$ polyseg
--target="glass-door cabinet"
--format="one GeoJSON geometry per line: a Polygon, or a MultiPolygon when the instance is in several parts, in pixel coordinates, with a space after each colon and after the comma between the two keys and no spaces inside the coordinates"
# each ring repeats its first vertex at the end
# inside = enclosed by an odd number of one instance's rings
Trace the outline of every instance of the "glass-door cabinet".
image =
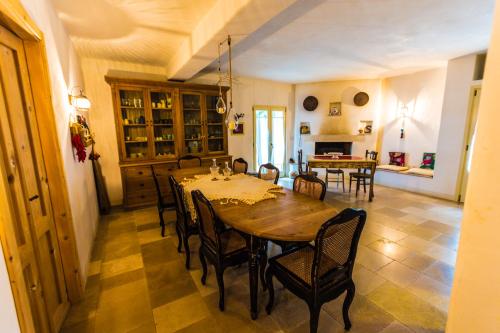
{"type": "Polygon", "coordinates": [[[220,154],[224,152],[226,136],[225,137],[224,133],[226,129],[224,122],[224,114],[219,114],[217,111],[216,106],[218,98],[218,95],[206,95],[205,99],[207,114],[206,112],[207,121],[206,119],[207,130],[207,152],[210,154],[220,154]]]}
{"type": "Polygon", "coordinates": [[[156,159],[172,159],[176,158],[176,125],[174,100],[173,91],[150,91],[150,98],[152,117],[153,138],[154,142],[153,154],[156,159]]]}
{"type": "Polygon", "coordinates": [[[204,154],[204,133],[203,126],[202,103],[201,104],[202,95],[198,93],[182,92],[181,95],[182,113],[184,130],[183,131],[184,139],[183,137],[182,153],[183,155],[190,154],[204,154]]]}
{"type": "Polygon", "coordinates": [[[143,160],[151,158],[148,142],[149,141],[148,126],[149,116],[145,110],[145,95],[144,90],[134,89],[118,89],[119,98],[118,102],[121,116],[118,123],[121,124],[121,132],[123,136],[124,147],[123,148],[123,158],[129,160],[143,160]]]}

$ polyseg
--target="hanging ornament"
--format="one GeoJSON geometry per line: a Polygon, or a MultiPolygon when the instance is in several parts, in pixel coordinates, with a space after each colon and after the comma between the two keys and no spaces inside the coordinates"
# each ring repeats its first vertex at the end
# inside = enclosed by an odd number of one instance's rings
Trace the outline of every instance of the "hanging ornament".
{"type": "Polygon", "coordinates": [[[222,114],[224,114],[226,111],[226,105],[223,98],[221,92],[217,101],[216,107],[217,113],[222,114]]]}

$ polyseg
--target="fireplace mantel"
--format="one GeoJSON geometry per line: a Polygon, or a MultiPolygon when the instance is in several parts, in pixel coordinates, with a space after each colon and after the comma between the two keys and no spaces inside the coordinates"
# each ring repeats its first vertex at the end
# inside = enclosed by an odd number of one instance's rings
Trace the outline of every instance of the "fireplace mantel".
{"type": "Polygon", "coordinates": [[[364,135],[339,134],[319,134],[317,135],[303,135],[303,139],[304,141],[315,142],[360,142],[364,141],[364,135]]]}

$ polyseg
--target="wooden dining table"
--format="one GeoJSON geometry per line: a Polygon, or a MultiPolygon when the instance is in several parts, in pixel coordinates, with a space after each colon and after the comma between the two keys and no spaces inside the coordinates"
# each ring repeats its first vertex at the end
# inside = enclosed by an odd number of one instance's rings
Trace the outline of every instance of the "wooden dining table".
{"type": "MultiPolygon", "coordinates": [[[[373,184],[374,186],[374,177],[376,169],[377,161],[358,156],[348,155],[335,156],[331,155],[309,155],[307,158],[307,170],[310,170],[314,168],[337,169],[370,169],[369,199],[370,203],[373,199],[374,195],[373,184]]],[[[356,181],[357,191],[359,190],[360,182],[356,181]]]]}
{"type": "MultiPolygon", "coordinates": [[[[215,213],[219,219],[227,225],[239,231],[246,237],[249,254],[249,277],[251,318],[256,319],[258,315],[258,284],[260,260],[268,240],[291,241],[295,242],[302,241],[311,241],[315,239],[316,234],[323,223],[337,214],[340,210],[324,202],[284,188],[282,193],[277,193],[275,199],[267,199],[251,205],[242,203],[234,204],[222,203],[217,200],[212,202],[215,213]]],[[[193,168],[193,170],[187,169],[180,169],[173,172],[174,177],[179,181],[198,174],[203,169],[193,168]]]]}

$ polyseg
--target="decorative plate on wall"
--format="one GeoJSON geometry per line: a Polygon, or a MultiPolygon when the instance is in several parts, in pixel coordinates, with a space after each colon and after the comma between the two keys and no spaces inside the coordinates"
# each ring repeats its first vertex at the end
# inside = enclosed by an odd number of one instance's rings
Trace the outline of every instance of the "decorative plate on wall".
{"type": "Polygon", "coordinates": [[[363,106],[367,104],[369,100],[369,95],[365,92],[359,92],[354,96],[353,100],[355,105],[358,106],[363,106]]]}
{"type": "Polygon", "coordinates": [[[317,108],[318,104],[318,100],[316,97],[312,96],[309,96],[304,99],[303,104],[304,109],[308,111],[313,111],[317,108]]]}

